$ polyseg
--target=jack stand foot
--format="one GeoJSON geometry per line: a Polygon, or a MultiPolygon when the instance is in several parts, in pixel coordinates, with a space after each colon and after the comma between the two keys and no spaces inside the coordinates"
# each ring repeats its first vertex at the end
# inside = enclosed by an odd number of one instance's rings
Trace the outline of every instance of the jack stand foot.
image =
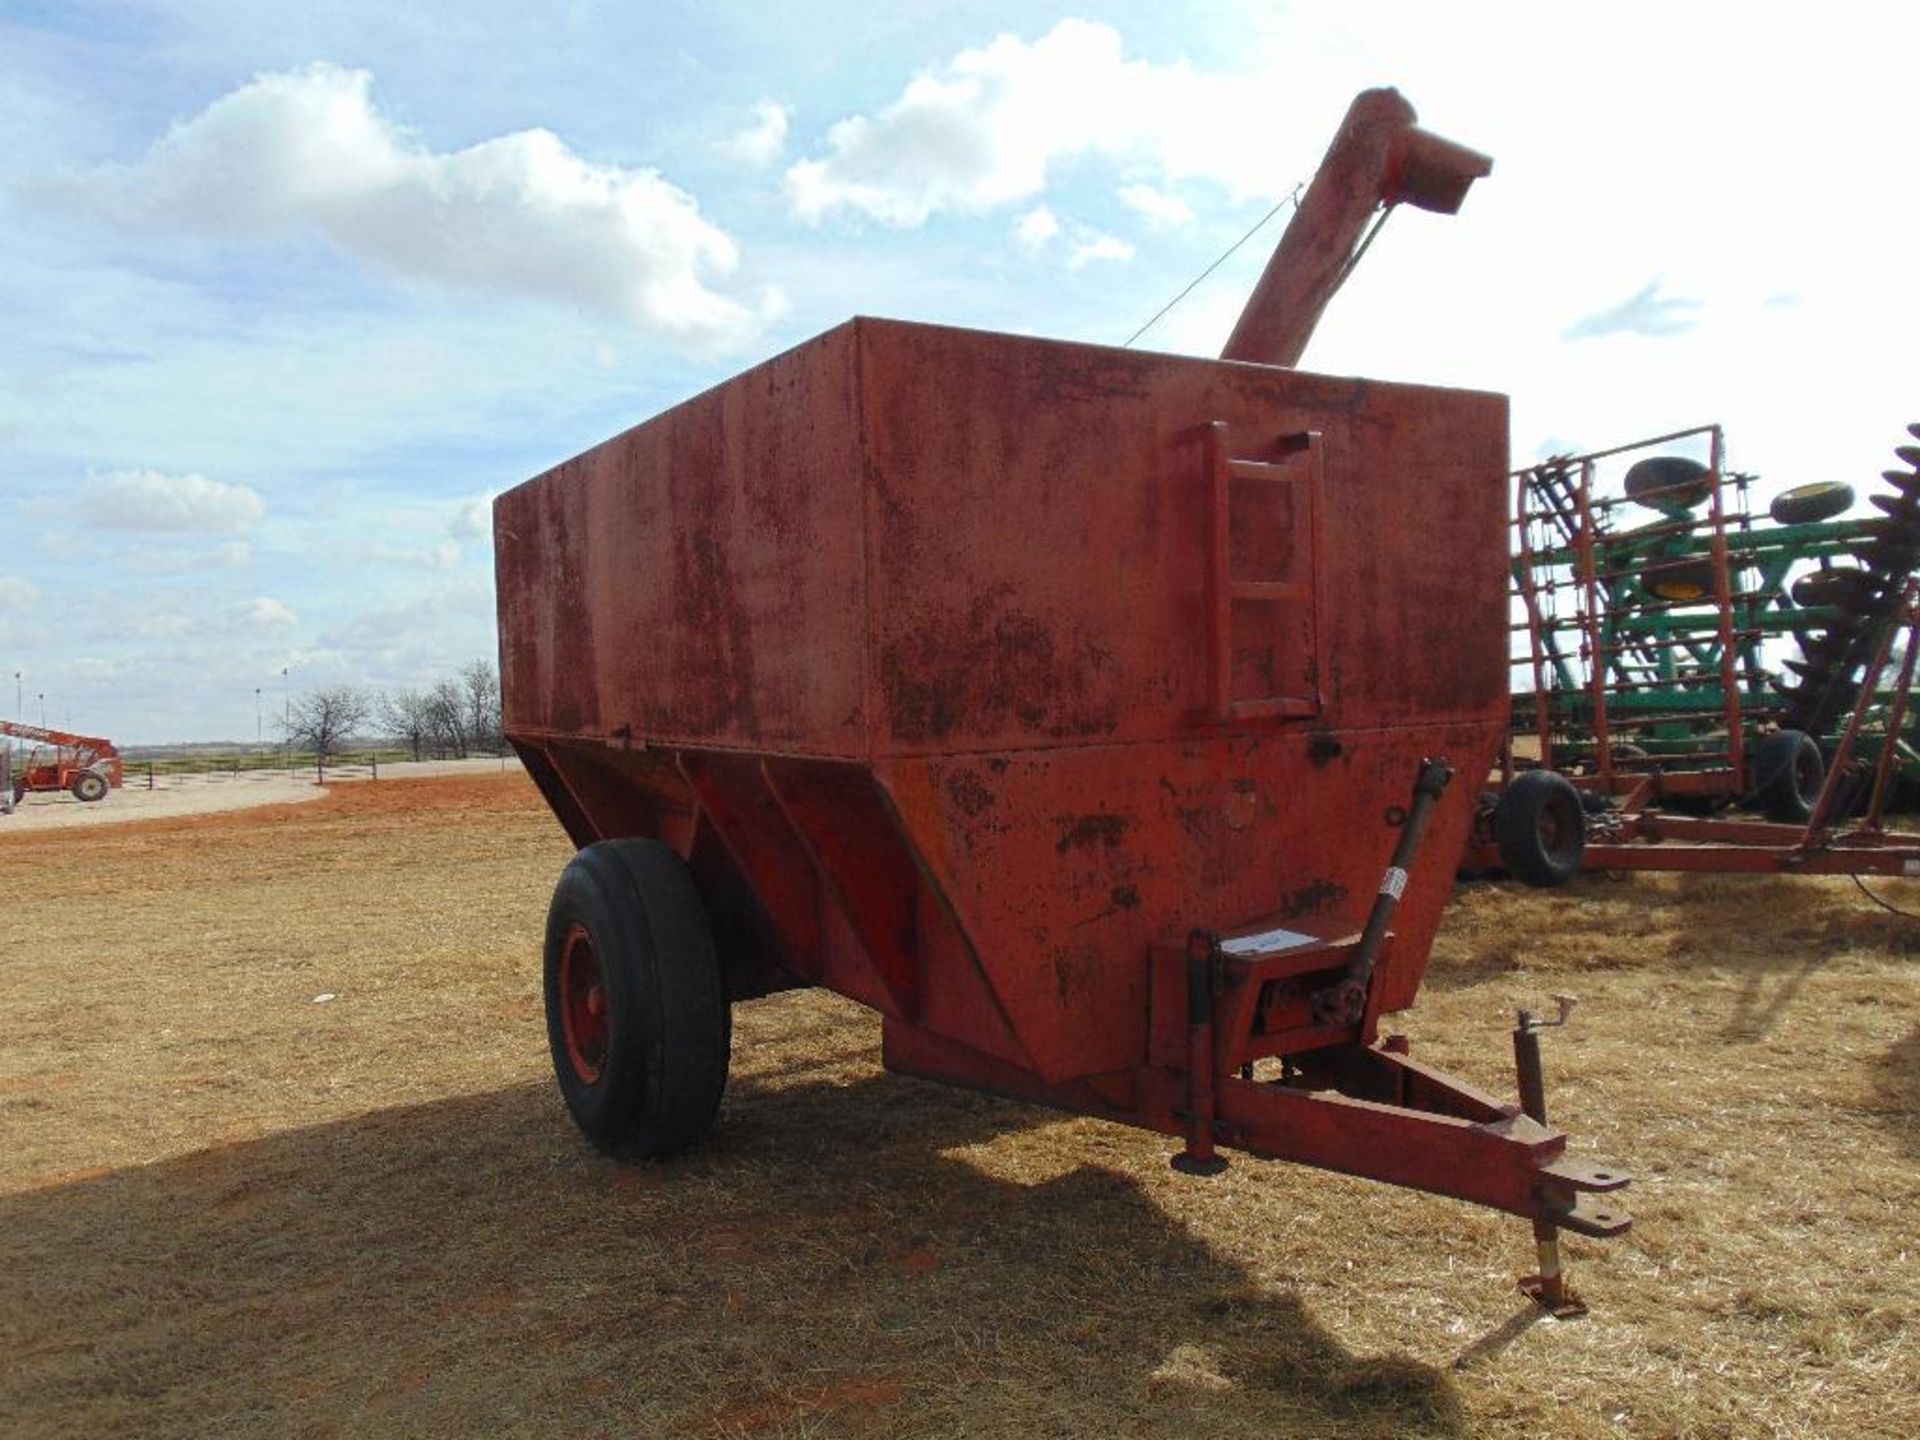
{"type": "Polygon", "coordinates": [[[1519,1280],[1519,1289],[1555,1320],[1568,1320],[1583,1317],[1589,1313],[1588,1307],[1572,1289],[1558,1276],[1529,1275],[1519,1280]]]}
{"type": "Polygon", "coordinates": [[[1211,1177],[1219,1175],[1229,1168],[1228,1158],[1216,1154],[1203,1157],[1184,1151],[1173,1156],[1170,1161],[1171,1168],[1180,1173],[1193,1176],[1211,1177]]]}

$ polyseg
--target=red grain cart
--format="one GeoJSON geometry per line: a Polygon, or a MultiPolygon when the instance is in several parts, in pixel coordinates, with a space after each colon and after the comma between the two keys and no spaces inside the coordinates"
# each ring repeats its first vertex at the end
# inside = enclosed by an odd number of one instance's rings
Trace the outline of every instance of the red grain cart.
{"type": "MultiPolygon", "coordinates": [[[[854,319],[508,492],[495,508],[505,730],[580,852],[559,881],[546,933],[548,1024],[562,1091],[581,1128],[608,1149],[654,1155],[687,1146],[713,1121],[726,1075],[730,1003],[797,985],[825,985],[881,1012],[887,1066],[1182,1136],[1181,1167],[1209,1172],[1222,1146],[1411,1185],[1594,1235],[1625,1229],[1625,1215],[1590,1198],[1625,1178],[1573,1160],[1536,1099],[1528,1113],[1417,1064],[1380,1018],[1412,1004],[1474,813],[1475,786],[1447,787],[1447,757],[1477,778],[1493,764],[1506,728],[1505,398],[873,319],[854,319]]],[[[1328,238],[1311,192],[1275,260],[1328,238]]],[[[1400,194],[1382,170],[1361,214],[1400,194]]],[[[1537,1044],[1525,1026],[1522,1067],[1537,1092],[1537,1044]]],[[[1248,312],[1278,304],[1273,271],[1248,312]]]]}

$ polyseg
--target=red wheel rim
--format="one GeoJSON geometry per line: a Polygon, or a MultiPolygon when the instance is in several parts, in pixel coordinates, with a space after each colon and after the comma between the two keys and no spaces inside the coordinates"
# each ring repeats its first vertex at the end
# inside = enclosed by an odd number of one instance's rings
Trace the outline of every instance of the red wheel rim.
{"type": "Polygon", "coordinates": [[[561,956],[559,982],[562,1027],[569,1061],[577,1077],[586,1084],[597,1083],[605,1063],[609,1033],[607,1000],[602,968],[589,932],[581,925],[573,924],[565,937],[561,956]]]}
{"type": "Polygon", "coordinates": [[[1536,829],[1543,848],[1550,855],[1557,854],[1565,842],[1571,830],[1571,821],[1558,805],[1544,806],[1537,821],[1536,829]]]}

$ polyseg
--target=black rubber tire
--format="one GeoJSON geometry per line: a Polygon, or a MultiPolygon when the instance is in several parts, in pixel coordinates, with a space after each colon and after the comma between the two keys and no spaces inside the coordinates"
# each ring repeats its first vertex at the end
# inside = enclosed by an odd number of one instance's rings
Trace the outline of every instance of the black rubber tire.
{"type": "Polygon", "coordinates": [[[1796,730],[1782,730],[1766,737],[1760,745],[1751,770],[1753,801],[1768,820],[1784,824],[1804,824],[1810,819],[1825,778],[1825,765],[1817,743],[1806,733],[1796,730]]]}
{"type": "Polygon", "coordinates": [[[1809,607],[1842,605],[1849,606],[1866,599],[1873,581],[1870,573],[1859,567],[1847,565],[1809,571],[1792,581],[1789,593],[1795,604],[1809,607]]]}
{"type": "Polygon", "coordinates": [[[1623,487],[1628,498],[1654,508],[1691,508],[1709,497],[1712,486],[1712,470],[1698,461],[1676,456],[1655,456],[1640,460],[1629,468],[1624,478],[1623,487]]]}
{"type": "Polygon", "coordinates": [[[712,1128],[725,1086],[730,1054],[730,1009],[704,906],[685,863],[670,848],[649,839],[618,839],[589,845],[573,856],[556,885],[546,926],[544,990],[549,1044],[562,1098],[582,1134],[607,1153],[635,1157],[665,1156],[688,1148],[712,1128]],[[570,1056],[561,995],[562,955],[576,926],[586,931],[602,978],[606,1032],[603,1055],[593,1076],[583,1075],[570,1056]]]}
{"type": "Polygon", "coordinates": [[[76,800],[85,803],[95,802],[105,798],[110,788],[108,780],[103,776],[93,771],[86,771],[75,776],[70,785],[70,791],[76,800]]]}
{"type": "Polygon", "coordinates": [[[1552,771],[1538,770],[1518,774],[1501,795],[1493,814],[1494,839],[1503,864],[1512,876],[1536,888],[1555,888],[1565,884],[1579,874],[1586,843],[1585,809],[1579,791],[1564,777],[1552,771]]]}
{"type": "Polygon", "coordinates": [[[1829,481],[1810,483],[1792,488],[1775,497],[1769,507],[1769,514],[1776,523],[1787,525],[1814,523],[1837,517],[1850,509],[1856,499],[1853,486],[1843,482],[1829,481]]]}
{"type": "Polygon", "coordinates": [[[1711,560],[1703,558],[1687,558],[1656,562],[1643,569],[1639,576],[1642,585],[1660,600],[1672,603],[1710,602],[1715,593],[1715,577],[1711,560]]]}

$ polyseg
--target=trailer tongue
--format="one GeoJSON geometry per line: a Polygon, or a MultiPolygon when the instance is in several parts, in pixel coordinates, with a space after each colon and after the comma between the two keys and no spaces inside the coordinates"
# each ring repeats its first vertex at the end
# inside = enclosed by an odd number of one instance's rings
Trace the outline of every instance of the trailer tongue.
{"type": "MultiPolygon", "coordinates": [[[[798,985],[825,985],[881,1012],[887,1066],[1159,1131],[1182,1140],[1177,1166],[1207,1174],[1238,1149],[1453,1196],[1531,1220],[1542,1242],[1542,1303],[1569,1309],[1553,1242],[1559,1228],[1615,1235],[1629,1222],[1604,1196],[1626,1177],[1575,1159],[1543,1111],[1483,1094],[1414,1060],[1381,1018],[1412,1005],[1473,816],[1478,784],[1450,785],[1451,766],[1484,776],[1506,730],[1506,400],[1494,395],[1318,376],[1288,369],[1382,203],[1453,209],[1488,161],[1422,132],[1392,91],[1357,100],[1221,362],[865,318],[847,322],[501,496],[495,515],[505,730],[579,851],[557,887],[545,945],[549,1035],[562,1094],[584,1132],[608,1150],[652,1156],[692,1144],[713,1120],[726,1076],[730,1002],[798,985]]],[[[1534,1021],[1515,1044],[1540,1092],[1534,1021]]]]}

